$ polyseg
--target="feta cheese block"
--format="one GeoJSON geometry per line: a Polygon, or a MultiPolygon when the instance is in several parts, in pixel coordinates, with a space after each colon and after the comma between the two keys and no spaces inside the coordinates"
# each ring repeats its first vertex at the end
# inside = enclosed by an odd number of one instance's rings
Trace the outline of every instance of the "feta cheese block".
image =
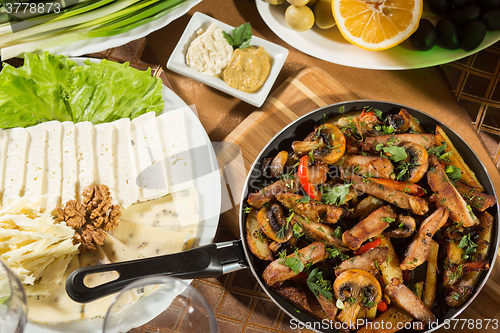
{"type": "Polygon", "coordinates": [[[170,192],[182,190],[193,186],[193,171],[190,147],[190,143],[188,142],[188,138],[184,112],[193,112],[187,107],[171,111],[156,118],[161,141],[163,144],[163,154],[167,171],[169,183],[170,192]]]}
{"type": "Polygon", "coordinates": [[[7,149],[9,140],[9,136],[10,130],[6,130],[0,131],[0,203],[2,202],[1,199],[3,196],[5,185],[4,187],[5,181],[5,165],[7,153],[7,149]]]}
{"type": "Polygon", "coordinates": [[[137,174],[135,168],[135,161],[133,152],[130,148],[131,144],[131,124],[130,119],[126,118],[113,122],[116,132],[116,139],[115,168],[116,182],[115,191],[119,194],[116,198],[116,202],[124,207],[127,207],[137,202],[139,189],[136,183],[137,174]]]}
{"type": "Polygon", "coordinates": [[[48,132],[47,149],[47,161],[44,174],[45,176],[44,182],[48,185],[45,189],[46,199],[46,209],[51,211],[61,206],[62,182],[62,126],[61,122],[52,121],[44,124],[46,127],[48,132]]]}
{"type": "Polygon", "coordinates": [[[77,190],[78,172],[76,149],[76,125],[72,122],[62,122],[62,175],[61,198],[63,204],[68,201],[74,199],[77,190]]]}
{"type": "Polygon", "coordinates": [[[5,163],[4,188],[2,201],[2,205],[6,205],[19,197],[19,196],[24,194],[25,184],[25,177],[28,147],[30,139],[28,132],[23,128],[14,128],[10,130],[7,148],[5,163]]]}
{"type": "Polygon", "coordinates": [[[139,201],[145,201],[157,198],[169,193],[166,177],[166,172],[164,166],[162,152],[162,148],[159,135],[156,126],[156,118],[154,113],[150,112],[142,115],[132,120],[131,125],[131,144],[136,164],[137,176],[136,182],[139,187],[139,193],[138,197],[139,201]]]}
{"type": "Polygon", "coordinates": [[[1,204],[6,204],[24,195],[37,199],[41,198],[40,207],[42,211],[47,210],[52,211],[63,206],[68,200],[82,201],[81,192],[87,185],[104,184],[110,189],[114,204],[118,204],[126,208],[136,203],[160,198],[170,193],[193,187],[193,169],[184,114],[187,111],[183,108],[156,116],[154,112],[144,114],[134,119],[121,119],[113,122],[94,125],[89,122],[74,123],[53,121],[37,125],[26,129],[18,128],[0,131],[0,184],[1,204]]]}
{"type": "Polygon", "coordinates": [[[81,122],[76,124],[77,135],[76,142],[77,166],[78,177],[76,188],[77,192],[76,196],[77,200],[81,202],[81,193],[84,187],[95,183],[97,170],[96,167],[95,144],[95,129],[93,124],[89,122],[81,122]]]}
{"type": "MultiPolygon", "coordinates": [[[[29,134],[31,139],[28,151],[28,155],[26,175],[25,195],[33,200],[35,200],[45,195],[47,186],[44,182],[45,178],[44,174],[47,161],[47,147],[48,133],[43,123],[35,126],[27,128],[29,134]]],[[[45,199],[41,204],[41,209],[45,209],[45,199]]]]}

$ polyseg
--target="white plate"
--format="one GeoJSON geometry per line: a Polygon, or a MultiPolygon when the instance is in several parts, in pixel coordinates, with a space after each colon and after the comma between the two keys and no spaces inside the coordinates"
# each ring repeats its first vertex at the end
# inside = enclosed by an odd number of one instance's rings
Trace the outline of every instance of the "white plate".
{"type": "Polygon", "coordinates": [[[185,57],[187,49],[192,40],[197,37],[196,32],[199,28],[206,29],[213,23],[214,23],[225,32],[230,33],[234,28],[200,12],[196,12],[191,19],[170,57],[167,63],[167,68],[175,72],[199,81],[253,105],[259,107],[263,104],[269,93],[285,61],[289,50],[255,36],[251,38],[251,45],[260,46],[264,47],[272,59],[272,65],[270,74],[263,86],[255,93],[247,93],[228,86],[224,81],[217,76],[212,76],[203,74],[189,67],[185,61],[185,57]]]}
{"type": "Polygon", "coordinates": [[[115,36],[94,38],[55,47],[48,49],[49,52],[53,54],[62,54],[70,56],[78,56],[91,53],[96,53],[111,48],[117,47],[129,43],[129,42],[143,37],[151,33],[164,27],[174,20],[184,15],[193,7],[202,0],[188,0],[185,4],[180,7],[175,9],[166,15],[154,21],[124,33],[115,36]]]}
{"type": "MultiPolygon", "coordinates": [[[[221,184],[215,152],[206,132],[199,120],[192,110],[187,108],[186,103],[170,89],[163,85],[162,94],[165,105],[163,112],[171,111],[179,108],[183,108],[185,115],[189,144],[190,147],[201,147],[204,149],[195,149],[191,155],[192,161],[198,161],[203,160],[205,166],[210,165],[211,172],[203,171],[203,176],[194,179],[193,183],[198,192],[198,196],[200,223],[194,247],[205,245],[212,243],[217,229],[219,219],[221,203],[221,184]]],[[[96,318],[94,319],[81,321],[67,324],[49,325],[44,325],[28,323],[24,333],[50,333],[63,332],[86,333],[102,333],[103,318],[96,318]]],[[[84,58],[72,58],[77,64],[82,65],[84,58]]],[[[158,307],[164,309],[166,303],[162,302],[158,307]]],[[[193,170],[193,175],[200,175],[199,171],[193,170]]],[[[96,59],[89,59],[96,62],[101,61],[96,59]]],[[[193,169],[197,168],[194,164],[193,169]]]]}
{"type": "Polygon", "coordinates": [[[288,27],[284,15],[286,5],[272,6],[262,0],[255,0],[259,14],[271,30],[284,41],[295,48],[307,54],[326,61],[346,66],[370,69],[386,69],[390,70],[413,69],[434,66],[453,61],[475,53],[491,45],[500,40],[500,32],[488,32],[482,44],[474,50],[469,52],[462,50],[449,50],[436,46],[429,51],[417,51],[405,47],[405,43],[384,51],[367,51],[351,44],[344,39],[337,28],[322,30],[316,27],[306,32],[298,32],[288,27]]]}

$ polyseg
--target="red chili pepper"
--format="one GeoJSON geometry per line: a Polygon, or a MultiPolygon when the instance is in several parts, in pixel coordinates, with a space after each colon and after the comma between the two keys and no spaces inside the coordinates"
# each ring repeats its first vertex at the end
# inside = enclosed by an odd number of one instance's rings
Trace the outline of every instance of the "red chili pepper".
{"type": "Polygon", "coordinates": [[[321,200],[321,196],[317,191],[314,185],[310,182],[308,168],[309,161],[309,157],[307,155],[300,158],[300,162],[298,168],[299,181],[307,194],[311,199],[319,201],[321,200]]]}
{"type": "Polygon", "coordinates": [[[420,186],[416,184],[397,181],[392,180],[383,178],[370,178],[371,181],[380,185],[387,187],[416,196],[421,196],[425,194],[425,189],[420,186]]]}
{"type": "Polygon", "coordinates": [[[386,301],[382,300],[378,303],[377,308],[377,310],[381,312],[383,312],[387,311],[388,307],[388,305],[386,301]]]}
{"type": "Polygon", "coordinates": [[[354,255],[359,255],[364,253],[376,247],[380,246],[381,242],[380,238],[377,238],[371,242],[367,243],[362,246],[356,251],[355,250],[354,255]]]}

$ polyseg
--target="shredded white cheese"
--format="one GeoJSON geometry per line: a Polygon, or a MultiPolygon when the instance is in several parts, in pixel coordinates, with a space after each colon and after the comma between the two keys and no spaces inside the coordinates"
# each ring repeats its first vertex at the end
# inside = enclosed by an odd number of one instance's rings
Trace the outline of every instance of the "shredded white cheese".
{"type": "Polygon", "coordinates": [[[14,272],[23,284],[33,285],[37,280],[46,283],[56,283],[62,276],[71,258],[78,253],[78,245],[73,244],[74,230],[62,222],[57,224],[49,212],[41,213],[36,209],[36,203],[30,202],[23,197],[4,206],[0,210],[0,257],[14,272]]]}

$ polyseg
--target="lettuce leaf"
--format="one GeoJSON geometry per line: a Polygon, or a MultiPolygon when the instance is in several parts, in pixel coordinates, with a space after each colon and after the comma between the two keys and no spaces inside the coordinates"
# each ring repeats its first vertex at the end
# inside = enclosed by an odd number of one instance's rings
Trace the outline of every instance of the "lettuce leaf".
{"type": "Polygon", "coordinates": [[[17,68],[5,64],[0,76],[0,127],[5,128],[30,126],[42,122],[53,120],[65,121],[72,120],[72,115],[68,110],[66,101],[69,91],[68,85],[72,70],[77,64],[63,56],[54,56],[47,53],[41,55],[25,54],[25,65],[17,68]]]}
{"type": "Polygon", "coordinates": [[[83,66],[75,68],[71,84],[73,89],[70,95],[69,102],[75,122],[88,121],[95,123],[110,122],[124,117],[134,118],[144,113],[151,111],[158,113],[163,110],[164,105],[161,94],[162,84],[160,80],[152,77],[150,70],[140,71],[130,67],[128,63],[121,64],[104,60],[99,63],[92,63],[87,60],[83,66]]]}
{"type": "Polygon", "coordinates": [[[40,55],[26,53],[24,65],[16,68],[6,64],[0,74],[0,128],[25,127],[52,120],[81,122],[90,121],[94,124],[113,121],[125,117],[134,118],[144,113],[151,111],[158,113],[162,111],[164,106],[161,93],[162,87],[161,80],[151,76],[151,71],[140,71],[130,67],[128,63],[121,64],[104,60],[99,63],[92,63],[87,60],[83,66],[79,66],[65,56],[53,55],[46,52],[40,55]]]}

